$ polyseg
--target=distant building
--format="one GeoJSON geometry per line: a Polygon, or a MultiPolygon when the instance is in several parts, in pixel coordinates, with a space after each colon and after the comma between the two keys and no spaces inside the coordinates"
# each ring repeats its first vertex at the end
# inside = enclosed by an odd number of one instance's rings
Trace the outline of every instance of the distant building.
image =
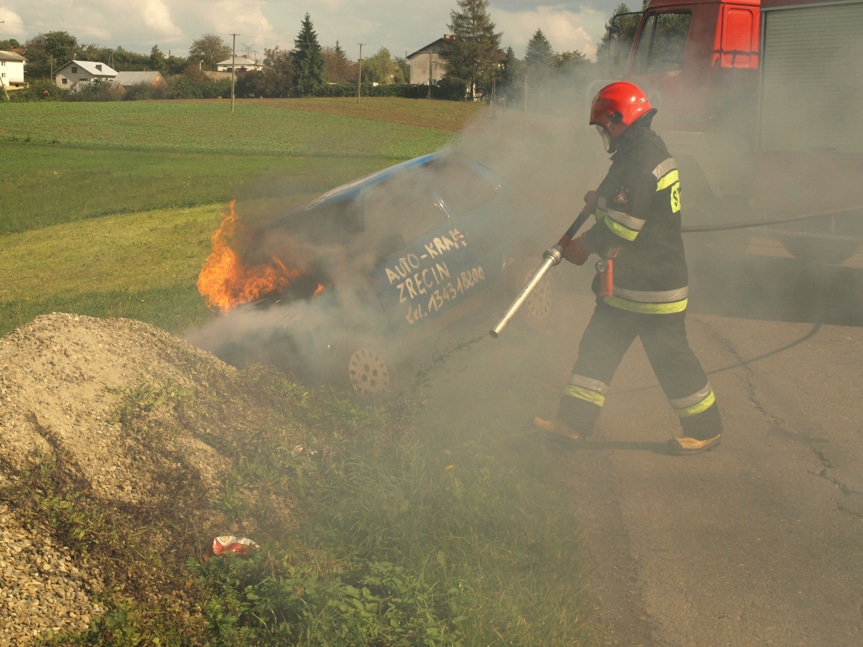
{"type": "Polygon", "coordinates": [[[145,85],[154,88],[168,88],[168,83],[158,71],[119,71],[112,81],[118,85],[126,89],[134,85],[145,85]]]}
{"type": "Polygon", "coordinates": [[[236,73],[243,73],[251,71],[259,71],[264,69],[263,64],[245,57],[237,56],[217,63],[217,68],[215,69],[219,72],[231,72],[232,63],[234,65],[236,73]]]}
{"type": "Polygon", "coordinates": [[[27,85],[24,79],[24,68],[27,60],[21,55],[15,52],[0,50],[0,84],[4,89],[23,88],[27,85]]]}
{"type": "Polygon", "coordinates": [[[119,73],[107,65],[100,62],[81,61],[73,60],[58,68],[54,75],[55,85],[58,87],[71,90],[79,83],[90,83],[97,80],[104,80],[108,81],[114,79],[119,73]]]}
{"type": "Polygon", "coordinates": [[[447,41],[452,41],[455,37],[451,35],[444,36],[407,56],[410,66],[410,84],[419,85],[437,85],[443,78],[446,72],[446,63],[441,54],[447,41]]]}

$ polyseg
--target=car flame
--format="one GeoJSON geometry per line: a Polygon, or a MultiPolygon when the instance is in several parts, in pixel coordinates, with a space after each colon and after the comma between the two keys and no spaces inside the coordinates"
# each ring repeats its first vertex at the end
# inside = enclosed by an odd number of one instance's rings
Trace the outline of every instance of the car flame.
{"type": "Polygon", "coordinates": [[[223,312],[227,312],[243,304],[254,301],[265,295],[282,292],[301,275],[300,270],[290,268],[274,255],[267,264],[249,265],[244,264],[234,246],[244,232],[238,215],[235,209],[235,201],[232,200],[220,225],[211,237],[212,251],[198,277],[197,286],[199,292],[206,300],[208,307],[223,312]]]}

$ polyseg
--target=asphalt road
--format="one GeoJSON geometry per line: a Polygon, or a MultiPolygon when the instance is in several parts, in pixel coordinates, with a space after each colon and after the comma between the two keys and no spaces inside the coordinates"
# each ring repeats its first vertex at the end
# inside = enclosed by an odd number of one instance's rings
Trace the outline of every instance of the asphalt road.
{"type": "MultiPolygon", "coordinates": [[[[581,525],[591,597],[601,645],[676,647],[762,646],[855,647],[863,644],[863,401],[859,396],[863,375],[863,255],[841,265],[808,269],[768,242],[755,240],[744,257],[703,264],[691,262],[693,293],[688,321],[689,338],[710,377],[724,417],[723,443],[717,450],[688,458],[667,455],[664,444],[678,426],[637,341],[615,377],[596,435],[576,449],[564,452],[552,449],[553,457],[567,473],[581,525]]],[[[534,414],[551,414],[575,356],[577,343],[592,308],[588,269],[563,266],[555,269],[560,308],[550,329],[537,334],[520,329],[506,330],[500,339],[479,345],[451,385],[473,398],[472,415],[509,433],[522,430],[528,440],[529,421],[534,414]],[[478,397],[478,383],[490,387],[478,397]]]]}

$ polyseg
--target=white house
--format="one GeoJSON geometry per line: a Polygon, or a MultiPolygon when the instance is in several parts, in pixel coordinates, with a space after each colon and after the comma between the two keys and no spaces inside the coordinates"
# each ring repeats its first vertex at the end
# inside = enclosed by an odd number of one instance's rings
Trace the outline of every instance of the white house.
{"type": "Polygon", "coordinates": [[[217,63],[217,68],[215,69],[219,72],[230,72],[232,64],[234,65],[236,73],[243,73],[251,71],[259,71],[264,69],[263,64],[245,57],[237,56],[217,63]]]}
{"type": "Polygon", "coordinates": [[[24,78],[24,68],[26,60],[23,56],[14,52],[0,50],[0,85],[5,89],[27,87],[24,78]]]}
{"type": "Polygon", "coordinates": [[[444,77],[446,70],[446,63],[441,54],[446,42],[455,38],[451,35],[444,36],[407,56],[410,66],[410,84],[419,85],[436,85],[444,77]]]}
{"type": "Polygon", "coordinates": [[[54,75],[55,83],[58,87],[71,90],[80,82],[88,83],[98,80],[112,80],[118,75],[117,71],[105,64],[97,62],[73,60],[69,62],[57,69],[54,75]]]}

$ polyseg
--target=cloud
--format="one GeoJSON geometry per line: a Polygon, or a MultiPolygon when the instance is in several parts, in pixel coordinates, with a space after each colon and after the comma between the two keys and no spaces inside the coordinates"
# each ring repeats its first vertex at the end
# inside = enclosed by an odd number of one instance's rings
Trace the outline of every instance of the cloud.
{"type": "Polygon", "coordinates": [[[598,42],[597,37],[602,34],[602,26],[608,18],[593,10],[573,11],[557,6],[540,6],[530,10],[522,10],[513,12],[499,11],[494,14],[493,19],[499,31],[503,32],[503,48],[512,47],[517,57],[522,58],[529,42],[536,30],[540,29],[549,41],[554,51],[561,52],[578,50],[590,59],[594,59],[598,42]]]}
{"type": "Polygon", "coordinates": [[[172,37],[176,37],[182,35],[182,30],[173,22],[171,10],[163,0],[146,0],[137,6],[137,10],[141,17],[142,24],[153,30],[157,34],[172,37]]]}

